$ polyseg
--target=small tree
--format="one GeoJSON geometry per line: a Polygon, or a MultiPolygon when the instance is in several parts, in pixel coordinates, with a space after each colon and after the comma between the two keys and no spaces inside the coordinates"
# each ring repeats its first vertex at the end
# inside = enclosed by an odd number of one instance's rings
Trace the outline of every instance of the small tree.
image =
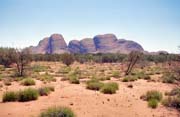
{"type": "Polygon", "coordinates": [[[15,49],[11,48],[0,48],[0,64],[4,65],[6,67],[10,67],[11,64],[15,62],[15,58],[14,57],[15,53],[15,49]]]}
{"type": "Polygon", "coordinates": [[[74,61],[74,56],[71,54],[65,53],[61,55],[61,61],[68,66],[72,64],[74,61]]]}
{"type": "Polygon", "coordinates": [[[125,74],[128,75],[132,70],[134,66],[137,62],[142,56],[142,53],[138,51],[132,51],[128,56],[128,61],[129,61],[127,70],[126,70],[125,74]]]}
{"type": "Polygon", "coordinates": [[[28,49],[18,50],[17,48],[16,53],[16,57],[15,55],[16,60],[15,61],[17,69],[18,76],[23,76],[24,74],[24,72],[25,68],[30,61],[31,61],[31,57],[30,52],[28,49]]]}

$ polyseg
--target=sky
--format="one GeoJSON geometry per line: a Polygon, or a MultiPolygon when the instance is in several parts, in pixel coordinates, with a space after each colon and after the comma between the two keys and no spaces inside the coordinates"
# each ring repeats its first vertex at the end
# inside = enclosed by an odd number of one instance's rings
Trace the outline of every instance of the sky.
{"type": "Polygon", "coordinates": [[[0,46],[7,47],[14,47],[21,48],[26,47],[32,45],[37,45],[39,41],[46,37],[50,36],[52,34],[57,33],[62,34],[65,39],[67,43],[71,40],[75,39],[80,40],[87,37],[92,38],[96,35],[101,34],[112,33],[116,35],[119,39],[123,39],[132,40],[137,42],[141,44],[145,50],[150,51],[155,51],[164,50],[169,52],[178,53],[178,45],[180,45],[180,0],[0,0],[0,46]]]}

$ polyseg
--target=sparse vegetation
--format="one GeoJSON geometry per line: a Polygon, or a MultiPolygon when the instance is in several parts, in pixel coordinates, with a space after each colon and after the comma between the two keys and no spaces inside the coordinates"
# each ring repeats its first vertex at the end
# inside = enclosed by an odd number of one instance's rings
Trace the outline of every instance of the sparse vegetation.
{"type": "MultiPolygon", "coordinates": [[[[177,69],[176,72],[170,68],[174,66],[172,64],[169,68],[169,63],[154,63],[155,54],[152,61],[141,67],[141,61],[137,62],[132,69],[127,75],[122,72],[126,70],[124,66],[129,62],[126,55],[124,57],[121,61],[118,57],[121,54],[112,54],[108,55],[98,54],[80,55],[76,54],[72,55],[76,62],[69,65],[65,65],[60,62],[51,62],[52,61],[57,61],[61,60],[60,55],[32,55],[34,56],[38,56],[37,60],[40,59],[45,59],[40,62],[33,61],[30,65],[26,64],[24,68],[26,74],[20,77],[13,75],[16,71],[16,64],[12,63],[7,69],[4,65],[0,65],[0,84],[3,84],[0,89],[4,93],[2,96],[2,102],[11,102],[15,101],[24,102],[38,99],[38,96],[45,96],[41,99],[49,99],[49,101],[55,100],[54,95],[49,95],[55,90],[54,87],[50,87],[47,85],[52,85],[56,87],[59,91],[57,91],[55,97],[59,93],[61,94],[57,97],[63,101],[68,98],[66,103],[73,107],[76,107],[77,103],[73,100],[68,97],[71,95],[70,88],[76,85],[65,84],[69,82],[74,84],[82,83],[75,88],[84,88],[84,83],[86,83],[86,88],[91,90],[84,91],[85,89],[81,92],[87,94],[87,96],[96,96],[95,98],[100,99],[100,103],[98,102],[97,104],[103,104],[107,107],[107,103],[110,102],[115,105],[120,105],[113,99],[119,96],[121,97],[123,92],[130,91],[131,93],[127,96],[132,96],[134,100],[133,101],[137,100],[137,97],[132,92],[138,88],[142,90],[142,92],[145,90],[152,90],[151,85],[152,83],[152,87],[163,87],[168,84],[163,84],[159,82],[170,83],[175,83],[169,86],[176,86],[179,82],[179,72],[177,69]],[[21,91],[8,91],[21,84],[26,86],[35,85],[31,87],[39,87],[36,89],[32,89],[35,91],[25,91],[28,89],[22,89],[28,87],[20,86],[21,91]],[[122,85],[121,91],[118,91],[119,87],[119,81],[128,82],[130,83],[124,83],[120,82],[122,85]],[[61,91],[70,91],[67,93],[60,93],[60,89],[67,86],[70,86],[61,91]],[[139,79],[144,79],[149,81],[140,80],[136,82],[131,82],[139,79]],[[62,82],[58,80],[67,80],[68,82],[62,82]],[[113,94],[118,93],[113,96],[107,95],[105,94],[113,94]],[[57,78],[58,82],[54,83],[51,81],[56,81],[57,78]],[[112,63],[120,61],[122,63],[112,63]],[[111,56],[112,56],[117,58],[111,58],[111,56]],[[75,60],[80,58],[81,60],[75,60]],[[50,62],[44,62],[49,60],[50,62]],[[109,63],[103,63],[105,62],[111,62],[109,63]],[[141,87],[147,87],[144,89],[141,87]],[[46,84],[47,86],[43,85],[46,84]],[[114,81],[114,83],[111,82],[114,81]]],[[[169,107],[179,109],[180,101],[180,89],[176,88],[171,91],[166,93],[166,97],[162,102],[163,105],[169,107]]],[[[159,103],[162,99],[162,94],[157,91],[150,91],[141,97],[141,98],[148,102],[147,103],[148,107],[153,108],[157,108],[159,103]]],[[[80,98],[81,94],[78,98],[85,99],[84,97],[80,98]]],[[[127,106],[131,108],[131,104],[127,106]]],[[[173,61],[172,63],[177,64],[173,61]]],[[[76,94],[74,97],[77,98],[76,94]]]]}
{"type": "Polygon", "coordinates": [[[58,106],[60,107],[55,106],[53,107],[51,107],[46,110],[45,111],[41,113],[39,117],[75,117],[75,115],[73,111],[69,108],[68,107],[64,107],[58,106]]]}

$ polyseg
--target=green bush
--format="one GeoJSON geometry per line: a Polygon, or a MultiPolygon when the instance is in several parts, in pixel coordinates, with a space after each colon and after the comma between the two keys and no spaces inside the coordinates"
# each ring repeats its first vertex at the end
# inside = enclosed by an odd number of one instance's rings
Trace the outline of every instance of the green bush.
{"type": "Polygon", "coordinates": [[[51,107],[49,108],[45,111],[40,114],[40,117],[75,117],[75,114],[74,113],[70,108],[66,107],[58,107],[54,106],[56,107],[51,107]]]}
{"type": "Polygon", "coordinates": [[[3,95],[3,100],[1,101],[6,102],[11,102],[16,101],[18,97],[17,98],[17,93],[12,91],[7,91],[9,92],[5,92],[3,95]]]}
{"type": "Polygon", "coordinates": [[[98,81],[100,80],[95,79],[91,79],[91,80],[87,82],[87,86],[86,87],[87,89],[96,90],[100,90],[101,88],[104,84],[100,82],[98,81]]]}
{"type": "Polygon", "coordinates": [[[113,94],[117,92],[115,91],[119,89],[119,88],[117,83],[108,83],[104,84],[100,91],[105,94],[113,94]]]}
{"type": "Polygon", "coordinates": [[[157,108],[158,104],[158,101],[155,99],[150,99],[148,102],[148,106],[152,108],[157,108]]]}
{"type": "Polygon", "coordinates": [[[22,85],[27,86],[35,85],[35,83],[34,79],[30,78],[25,78],[21,83],[22,85]]]}
{"type": "Polygon", "coordinates": [[[39,95],[38,90],[31,88],[27,88],[29,89],[25,89],[23,90],[18,92],[18,101],[23,102],[34,100],[37,100],[39,95]]]}
{"type": "Polygon", "coordinates": [[[148,91],[146,94],[146,100],[148,101],[152,99],[156,99],[157,101],[161,101],[162,99],[162,93],[158,92],[160,91],[153,90],[152,91],[148,91]]]}

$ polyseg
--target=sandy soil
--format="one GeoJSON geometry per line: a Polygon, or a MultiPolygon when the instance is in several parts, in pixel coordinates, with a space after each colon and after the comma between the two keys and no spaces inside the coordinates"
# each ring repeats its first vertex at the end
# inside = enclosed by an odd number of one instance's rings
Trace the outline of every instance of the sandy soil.
{"type": "MultiPolygon", "coordinates": [[[[16,102],[0,103],[0,117],[38,117],[39,113],[47,108],[55,105],[60,106],[66,106],[71,108],[76,113],[77,117],[180,117],[180,114],[176,110],[172,109],[166,108],[160,104],[157,109],[152,109],[147,106],[147,102],[140,99],[140,96],[145,93],[149,90],[157,90],[163,93],[170,90],[174,87],[173,85],[165,84],[157,82],[148,82],[144,80],[139,80],[131,83],[133,84],[133,88],[128,88],[127,86],[129,83],[125,83],[117,80],[118,79],[111,79],[111,81],[119,83],[119,89],[116,94],[110,95],[101,93],[96,91],[88,90],[85,88],[85,84],[81,82],[82,83],[78,85],[74,84],[71,84],[67,81],[60,81],[61,77],[56,77],[57,81],[50,84],[55,86],[55,92],[53,92],[48,96],[39,97],[37,101],[23,102],[16,102]]],[[[3,87],[0,92],[0,97],[2,97],[3,92],[6,90],[18,90],[26,87],[20,85],[16,82],[13,82],[11,86],[3,87]]],[[[39,87],[43,85],[41,81],[36,81],[36,86],[31,87],[39,87]]],[[[105,81],[108,82],[110,81],[105,81]]]]}

